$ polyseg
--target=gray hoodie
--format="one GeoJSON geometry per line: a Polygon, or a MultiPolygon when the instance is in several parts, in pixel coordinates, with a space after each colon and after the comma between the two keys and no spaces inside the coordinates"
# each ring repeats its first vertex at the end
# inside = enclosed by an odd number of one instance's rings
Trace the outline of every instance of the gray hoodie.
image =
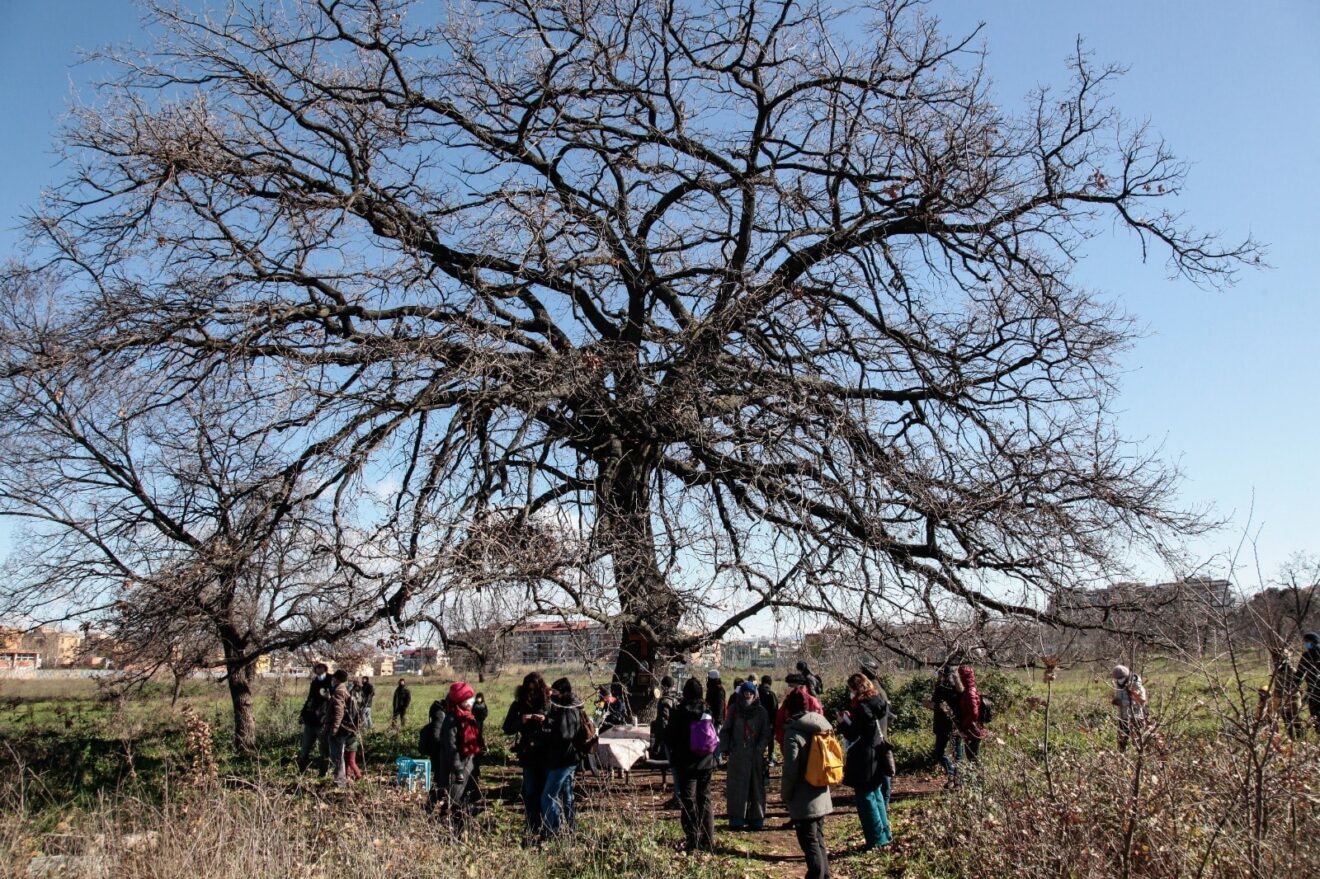
{"type": "Polygon", "coordinates": [[[807,712],[789,721],[784,738],[783,749],[784,762],[781,789],[781,796],[788,809],[790,819],[797,820],[821,818],[833,812],[829,787],[814,787],[806,782],[805,775],[812,737],[816,734],[831,731],[832,727],[825,717],[817,713],[807,712]]]}

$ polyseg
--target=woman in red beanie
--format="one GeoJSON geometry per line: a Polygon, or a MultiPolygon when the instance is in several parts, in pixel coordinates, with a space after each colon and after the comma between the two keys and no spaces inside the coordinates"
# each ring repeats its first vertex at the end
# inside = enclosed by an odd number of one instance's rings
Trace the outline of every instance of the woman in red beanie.
{"type": "Polygon", "coordinates": [[[456,830],[461,830],[467,818],[474,813],[480,794],[474,777],[475,757],[485,749],[481,731],[472,710],[476,693],[465,681],[452,683],[445,704],[445,717],[440,731],[441,761],[436,770],[436,787],[446,791],[450,820],[456,830]]]}

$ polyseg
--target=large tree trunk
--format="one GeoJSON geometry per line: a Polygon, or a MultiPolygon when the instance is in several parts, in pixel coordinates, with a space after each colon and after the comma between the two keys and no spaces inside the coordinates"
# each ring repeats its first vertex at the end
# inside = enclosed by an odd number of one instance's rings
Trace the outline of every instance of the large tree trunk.
{"type": "Polygon", "coordinates": [[[672,658],[671,644],[676,640],[681,612],[680,600],[666,580],[656,560],[655,535],[651,517],[651,489],[656,467],[653,448],[639,447],[622,450],[617,442],[613,448],[618,454],[601,463],[596,494],[599,542],[609,554],[621,610],[625,618],[615,668],[615,679],[627,685],[633,711],[642,722],[653,718],[655,710],[654,690],[672,658]]]}
{"type": "Polygon", "coordinates": [[[225,633],[221,639],[223,645],[228,687],[231,700],[234,726],[233,733],[233,743],[236,753],[253,756],[257,750],[256,724],[253,703],[253,685],[256,675],[255,660],[244,657],[245,651],[241,640],[235,633],[225,633]]]}

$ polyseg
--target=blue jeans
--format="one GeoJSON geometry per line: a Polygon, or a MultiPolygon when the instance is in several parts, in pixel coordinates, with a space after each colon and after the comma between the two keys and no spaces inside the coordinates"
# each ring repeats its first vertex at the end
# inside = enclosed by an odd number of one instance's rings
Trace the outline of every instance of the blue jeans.
{"type": "Polygon", "coordinates": [[[893,837],[881,788],[877,787],[868,791],[856,791],[856,800],[859,816],[867,848],[874,848],[892,843],[893,837]]]}
{"type": "Polygon", "coordinates": [[[955,761],[960,762],[963,758],[963,739],[959,736],[953,736],[952,731],[937,730],[934,751],[934,757],[943,767],[947,776],[951,778],[956,775],[955,761]],[[953,759],[946,752],[952,739],[953,759]]]}
{"type": "Polygon", "coordinates": [[[524,767],[522,771],[522,783],[521,794],[524,805],[526,834],[540,836],[544,830],[543,825],[542,797],[546,787],[546,769],[539,767],[524,767]]]}
{"type": "Polygon", "coordinates": [[[576,765],[548,770],[540,804],[545,837],[557,836],[565,826],[570,830],[574,827],[575,821],[573,798],[573,784],[576,765]]]}

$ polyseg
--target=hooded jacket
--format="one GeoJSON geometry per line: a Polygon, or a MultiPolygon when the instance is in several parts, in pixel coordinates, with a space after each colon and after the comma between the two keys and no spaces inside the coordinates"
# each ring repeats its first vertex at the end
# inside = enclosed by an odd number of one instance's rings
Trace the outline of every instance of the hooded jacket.
{"type": "Polygon", "coordinates": [[[575,765],[580,761],[581,757],[575,744],[583,724],[583,713],[582,702],[574,695],[567,696],[567,701],[556,693],[547,707],[545,720],[541,726],[535,751],[545,767],[549,769],[557,769],[575,765]]]}
{"type": "Polygon", "coordinates": [[[792,820],[806,820],[824,817],[832,812],[832,802],[829,788],[810,785],[805,779],[805,775],[811,742],[815,734],[831,732],[831,726],[824,716],[815,712],[807,712],[789,719],[785,732],[783,747],[784,762],[781,783],[781,795],[792,820]]]}

